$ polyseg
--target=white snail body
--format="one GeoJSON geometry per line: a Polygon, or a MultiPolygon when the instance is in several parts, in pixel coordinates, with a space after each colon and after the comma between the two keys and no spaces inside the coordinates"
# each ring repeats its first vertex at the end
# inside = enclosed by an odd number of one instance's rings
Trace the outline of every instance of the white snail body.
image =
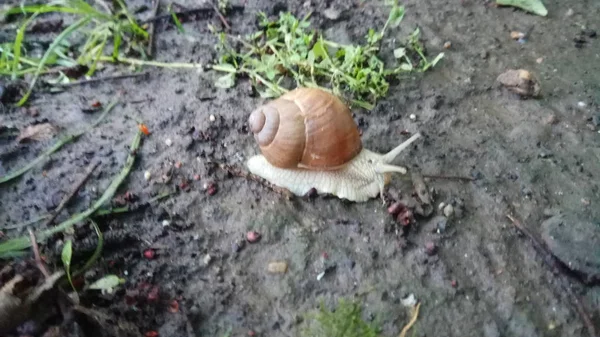
{"type": "Polygon", "coordinates": [[[246,162],[250,172],[265,179],[275,185],[286,189],[298,196],[304,195],[314,188],[319,194],[329,194],[355,202],[364,202],[379,195],[383,198],[384,187],[390,182],[392,172],[407,173],[406,168],[390,164],[401,152],[420,136],[418,132],[386,154],[376,153],[362,147],[358,129],[348,108],[335,96],[323,90],[314,88],[299,88],[285,94],[252,112],[249,118],[250,127],[261,150],[261,154],[253,156],[246,162]]]}

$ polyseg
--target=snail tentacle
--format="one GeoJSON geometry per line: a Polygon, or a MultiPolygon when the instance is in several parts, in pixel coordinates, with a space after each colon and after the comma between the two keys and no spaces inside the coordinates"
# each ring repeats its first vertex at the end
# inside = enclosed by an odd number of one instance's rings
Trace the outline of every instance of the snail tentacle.
{"type": "Polygon", "coordinates": [[[383,163],[388,164],[392,162],[398,155],[412,143],[416,140],[421,137],[421,134],[422,133],[418,132],[412,136],[408,139],[400,144],[390,151],[383,156],[382,161],[383,163]]]}

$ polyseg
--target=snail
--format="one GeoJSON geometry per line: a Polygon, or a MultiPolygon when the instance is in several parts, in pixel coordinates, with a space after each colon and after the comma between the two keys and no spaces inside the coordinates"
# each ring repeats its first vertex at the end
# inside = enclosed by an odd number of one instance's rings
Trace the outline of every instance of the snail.
{"type": "Polygon", "coordinates": [[[407,174],[407,168],[390,164],[397,156],[422,134],[417,133],[388,152],[381,154],[367,149],[363,147],[358,128],[352,117],[350,110],[338,97],[323,89],[299,87],[257,108],[249,114],[248,125],[262,153],[249,158],[246,164],[250,172],[268,181],[274,185],[288,190],[298,196],[306,195],[313,187],[318,194],[328,194],[355,202],[363,202],[380,195],[383,200],[383,188],[389,183],[393,172],[407,174]]]}

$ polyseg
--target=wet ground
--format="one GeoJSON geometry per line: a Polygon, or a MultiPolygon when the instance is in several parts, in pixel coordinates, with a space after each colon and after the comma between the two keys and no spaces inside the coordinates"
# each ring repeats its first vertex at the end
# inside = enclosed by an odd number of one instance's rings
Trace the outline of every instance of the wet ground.
{"type": "MultiPolygon", "coordinates": [[[[103,230],[136,235],[140,241],[115,240],[119,244],[108,247],[94,277],[113,272],[125,278],[129,293],[144,283],[159,287],[159,302],[130,304],[124,291],[87,300],[138,325],[140,331],[157,330],[161,336],[223,336],[230,328],[233,336],[245,336],[251,330],[258,336],[296,336],[303,323],[300,317],[323,301],[332,306],[341,297],[362,299],[366,318],[377,317],[382,323],[384,336],[395,336],[411,317],[400,301],[411,294],[422,303],[418,320],[411,333],[418,336],[589,336],[579,315],[531,243],[514,229],[506,214],[512,214],[539,237],[544,219],[560,210],[587,219],[600,219],[600,133],[600,40],[586,35],[585,42],[576,42],[583,29],[599,30],[600,1],[544,1],[550,13],[544,18],[509,8],[496,8],[483,1],[408,1],[400,34],[405,35],[419,25],[430,56],[444,51],[446,57],[432,70],[401,82],[370,112],[355,108],[356,118],[362,118],[363,144],[368,149],[385,152],[407,138],[402,131],[421,132],[425,135],[396,161],[424,174],[474,176],[477,181],[427,180],[427,185],[434,190],[435,213],[403,231],[378,198],[364,203],[347,203],[334,198],[288,199],[259,183],[227,174],[210,162],[242,166],[258,149],[245,124],[250,111],[266,100],[248,95],[247,82],[226,90],[213,87],[216,73],[148,68],[146,77],[83,85],[54,94],[32,96],[31,105],[39,110],[37,118],[15,108],[2,115],[2,124],[21,128],[44,119],[64,130],[73,130],[93,121],[99,113],[82,113],[95,99],[106,105],[116,97],[122,101],[100,126],[53,155],[51,161],[1,188],[0,221],[10,227],[52,209],[84,172],[91,159],[103,161],[68,210],[72,214],[93,204],[124,164],[139,119],[147,125],[152,135],[144,138],[136,164],[118,194],[130,191],[144,200],[185,183],[180,193],[150,208],[102,221],[103,230]],[[538,77],[542,91],[539,99],[524,99],[498,85],[497,76],[508,69],[526,68],[538,77]],[[337,266],[317,281],[323,252],[337,266]],[[272,261],[287,261],[286,274],[270,274],[266,267],[272,261]],[[243,244],[250,229],[262,234],[259,242],[243,244]],[[447,219],[437,205],[452,203],[455,213],[447,219]],[[524,42],[511,39],[510,31],[531,32],[524,42]],[[151,246],[157,248],[155,259],[144,258],[143,251],[151,246]],[[179,312],[168,311],[171,300],[178,300],[179,312]],[[438,246],[435,254],[427,254],[426,244],[438,246]]],[[[312,23],[340,41],[361,41],[366,32],[365,17],[373,28],[382,26],[388,14],[384,8],[355,1],[308,1],[278,2],[277,8],[290,10],[299,17],[313,10],[312,23]],[[343,12],[335,22],[320,14],[330,6],[343,12]]],[[[219,24],[218,18],[208,14],[184,25],[186,37],[171,28],[157,27],[155,60],[167,62],[210,62],[216,41],[206,23],[219,24]]],[[[272,14],[269,1],[256,0],[227,16],[234,33],[249,33],[255,29],[255,15],[260,9],[272,14]]],[[[600,287],[570,279],[596,324],[600,323],[600,287]]],[[[22,166],[55,140],[30,144],[13,157],[1,161],[3,173],[22,166]]],[[[412,194],[412,181],[396,174],[388,191],[396,199],[412,194]]],[[[586,246],[595,247],[596,236],[583,237],[586,246]]],[[[6,236],[16,236],[26,231],[5,230],[6,236]]],[[[180,2],[192,8],[195,2],[180,2]]]]}

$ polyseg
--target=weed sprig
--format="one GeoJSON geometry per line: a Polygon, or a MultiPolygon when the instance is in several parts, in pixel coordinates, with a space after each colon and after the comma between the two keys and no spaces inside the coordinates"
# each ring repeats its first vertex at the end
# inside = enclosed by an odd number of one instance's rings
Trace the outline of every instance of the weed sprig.
{"type": "Polygon", "coordinates": [[[414,71],[425,71],[432,67],[444,56],[441,52],[431,63],[427,58],[419,38],[419,28],[415,29],[409,36],[404,46],[394,50],[395,65],[389,68],[378,55],[383,38],[389,27],[398,27],[404,16],[404,7],[393,4],[387,20],[380,32],[370,28],[366,37],[366,43],[362,45],[344,45],[324,38],[322,34],[310,29],[309,14],[300,20],[288,12],[280,14],[277,20],[269,20],[265,13],[259,13],[260,30],[243,38],[228,35],[222,32],[217,32],[220,42],[217,48],[221,55],[217,64],[213,65],[212,69],[227,73],[217,79],[215,86],[222,88],[230,88],[235,86],[237,77],[248,76],[262,97],[277,97],[288,90],[282,83],[287,78],[292,78],[297,86],[320,87],[347,98],[353,103],[368,109],[372,109],[377,100],[386,95],[390,85],[388,80],[399,74],[414,71]],[[241,44],[239,50],[230,45],[232,41],[241,44]]]}
{"type": "MultiPolygon", "coordinates": [[[[148,37],[148,33],[142,27],[137,24],[135,19],[128,11],[123,0],[114,1],[120,8],[111,12],[107,8],[103,11],[96,8],[82,0],[53,0],[46,4],[40,5],[17,6],[6,11],[5,14],[33,14],[20,27],[14,42],[0,45],[0,75],[11,75],[15,79],[29,73],[34,73],[34,77],[30,84],[28,92],[24,96],[16,105],[22,106],[27,100],[40,75],[52,71],[52,67],[57,65],[69,67],[80,65],[86,65],[88,69],[86,75],[90,76],[94,74],[99,61],[105,61],[109,57],[114,60],[119,60],[122,54],[133,51],[145,57],[144,44],[148,37]],[[46,51],[41,59],[26,56],[27,50],[22,46],[27,26],[39,15],[45,13],[58,13],[75,15],[78,19],[68,27],[63,30],[46,51]],[[66,51],[72,47],[67,38],[76,32],[83,33],[85,43],[81,43],[76,58],[71,57],[66,51]],[[112,50],[109,55],[104,55],[105,49],[112,46],[112,50]]],[[[61,76],[65,76],[62,72],[58,71],[61,76]]]]}

